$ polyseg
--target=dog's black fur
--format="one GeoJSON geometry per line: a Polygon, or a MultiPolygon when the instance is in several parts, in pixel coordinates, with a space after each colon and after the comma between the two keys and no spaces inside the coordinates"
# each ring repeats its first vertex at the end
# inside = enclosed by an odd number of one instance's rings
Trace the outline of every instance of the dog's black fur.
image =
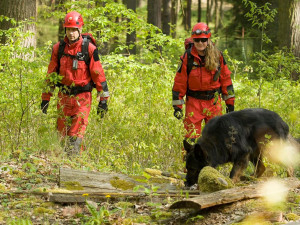
{"type": "Polygon", "coordinates": [[[266,134],[271,135],[272,140],[275,139],[281,139],[286,140],[289,133],[289,127],[277,113],[265,109],[257,108],[252,109],[246,109],[229,113],[212,119],[206,124],[203,130],[202,135],[197,141],[195,145],[191,145],[186,141],[184,141],[184,147],[187,152],[186,165],[187,172],[186,179],[186,186],[191,186],[196,183],[197,183],[199,174],[202,168],[206,166],[210,166],[214,167],[229,162],[233,162],[233,167],[230,173],[230,177],[234,181],[238,181],[244,170],[247,166],[250,160],[256,167],[254,174],[257,177],[261,176],[265,170],[265,167],[262,162],[262,152],[263,146],[262,142],[266,142],[266,134]]]}

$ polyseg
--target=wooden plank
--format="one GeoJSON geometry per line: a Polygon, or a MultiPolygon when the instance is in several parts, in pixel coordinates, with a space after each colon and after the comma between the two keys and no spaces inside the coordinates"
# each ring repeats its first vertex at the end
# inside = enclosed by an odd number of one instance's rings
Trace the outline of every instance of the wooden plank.
{"type": "MultiPolygon", "coordinates": [[[[262,193],[260,191],[261,186],[265,183],[257,183],[259,184],[248,185],[250,186],[237,187],[206,194],[203,194],[197,197],[187,199],[173,203],[170,207],[170,209],[191,208],[198,210],[211,207],[213,206],[225,204],[235,202],[241,200],[256,198],[262,197],[262,193]]],[[[286,185],[288,189],[292,189],[300,187],[300,181],[296,178],[288,178],[283,180],[284,184],[286,185]]],[[[279,189],[278,194],[282,191],[279,189]]]]}

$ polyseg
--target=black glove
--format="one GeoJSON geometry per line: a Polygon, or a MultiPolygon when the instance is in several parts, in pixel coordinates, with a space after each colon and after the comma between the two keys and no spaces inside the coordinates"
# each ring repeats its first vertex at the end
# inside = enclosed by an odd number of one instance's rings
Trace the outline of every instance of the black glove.
{"type": "Polygon", "coordinates": [[[183,116],[183,114],[182,109],[177,106],[173,106],[174,110],[174,116],[178,119],[180,120],[183,116]]]}
{"type": "Polygon", "coordinates": [[[231,105],[227,104],[226,107],[226,113],[233,112],[234,110],[234,105],[231,105]]]}
{"type": "Polygon", "coordinates": [[[45,114],[47,114],[47,110],[49,105],[49,101],[47,100],[42,100],[41,107],[42,112],[45,114]]]}
{"type": "Polygon", "coordinates": [[[108,110],[107,100],[106,102],[106,100],[103,100],[99,102],[97,109],[97,115],[101,114],[100,115],[102,119],[108,110]]]}

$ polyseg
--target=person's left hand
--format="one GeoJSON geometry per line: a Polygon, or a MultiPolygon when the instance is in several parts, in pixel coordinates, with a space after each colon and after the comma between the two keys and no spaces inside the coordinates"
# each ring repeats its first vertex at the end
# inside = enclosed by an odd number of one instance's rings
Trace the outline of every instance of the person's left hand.
{"type": "Polygon", "coordinates": [[[97,108],[97,115],[101,114],[100,115],[100,116],[102,119],[108,110],[107,100],[106,102],[106,100],[102,100],[101,102],[100,100],[97,108]]]}
{"type": "Polygon", "coordinates": [[[174,110],[174,115],[179,121],[183,116],[183,114],[182,109],[177,106],[173,106],[174,110]]]}
{"type": "Polygon", "coordinates": [[[234,110],[234,105],[231,105],[227,104],[226,107],[226,113],[233,112],[234,110]]]}
{"type": "Polygon", "coordinates": [[[49,105],[49,101],[47,100],[42,100],[41,107],[42,112],[45,114],[47,114],[48,107],[49,105]]]}

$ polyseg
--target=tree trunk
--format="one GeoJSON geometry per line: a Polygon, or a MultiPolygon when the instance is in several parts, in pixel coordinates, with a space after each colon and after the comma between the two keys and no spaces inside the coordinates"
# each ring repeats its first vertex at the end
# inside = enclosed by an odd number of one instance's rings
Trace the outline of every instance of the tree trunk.
{"type": "Polygon", "coordinates": [[[142,7],[142,2],[144,1],[140,0],[137,0],[137,6],[138,8],[142,7]]]}
{"type": "Polygon", "coordinates": [[[219,24],[219,11],[218,4],[218,0],[215,0],[215,32],[217,35],[219,24]]]}
{"type": "MultiPolygon", "coordinates": [[[[65,28],[63,27],[64,19],[65,18],[59,18],[58,25],[58,41],[62,40],[63,38],[64,40],[65,34],[65,28]]],[[[59,8],[60,11],[65,11],[66,13],[66,10],[63,5],[65,2],[65,0],[60,0],[56,1],[56,4],[61,6],[59,8]]]]}
{"type": "Polygon", "coordinates": [[[214,4],[214,0],[210,0],[209,16],[209,22],[212,22],[213,14],[214,4]]]}
{"type": "Polygon", "coordinates": [[[186,22],[186,26],[188,31],[192,30],[191,29],[191,10],[192,0],[187,0],[187,9],[186,22]]]}
{"type": "Polygon", "coordinates": [[[186,30],[186,20],[187,20],[186,18],[187,14],[186,16],[187,12],[187,0],[180,0],[182,13],[182,24],[185,30],[186,30]]]}
{"type": "Polygon", "coordinates": [[[191,27],[191,0],[184,0],[184,1],[182,0],[183,6],[183,12],[182,25],[183,25],[185,30],[190,31],[191,27]]]}
{"type": "MultiPolygon", "coordinates": [[[[300,21],[300,1],[296,0],[290,0],[282,1],[278,1],[279,26],[278,33],[278,37],[279,47],[285,47],[285,46],[292,49],[293,53],[296,57],[300,57],[300,31],[299,27],[300,21]]],[[[293,78],[294,79],[299,79],[299,74],[295,74],[293,78]]]]}
{"type": "Polygon", "coordinates": [[[209,19],[210,5],[210,0],[207,0],[206,14],[206,23],[208,26],[209,23],[209,21],[210,17],[209,19]]]}
{"type": "Polygon", "coordinates": [[[148,13],[147,18],[147,22],[156,26],[159,28],[161,28],[161,0],[148,0],[147,9],[148,13]]]}
{"type": "Polygon", "coordinates": [[[201,19],[202,15],[201,13],[202,9],[201,4],[201,0],[198,0],[198,20],[196,21],[201,22],[201,19]]]}
{"type": "Polygon", "coordinates": [[[291,31],[291,45],[293,48],[293,52],[296,57],[300,57],[300,31],[299,27],[300,21],[300,1],[298,0],[294,0],[291,7],[291,23],[290,27],[291,31]]]}
{"type": "MultiPolygon", "coordinates": [[[[126,42],[126,43],[129,48],[129,53],[132,54],[136,54],[136,44],[135,46],[136,38],[136,31],[129,31],[128,33],[127,31],[126,42]]],[[[136,0],[127,0],[126,3],[127,3],[127,7],[128,9],[132,9],[135,13],[136,12],[136,8],[137,2],[136,0]]],[[[131,20],[127,21],[130,22],[130,21],[131,20]]]]}
{"type": "Polygon", "coordinates": [[[219,15],[220,13],[219,22],[219,28],[218,26],[219,29],[223,28],[223,17],[224,13],[223,8],[223,0],[220,0],[219,15]]]}
{"type": "MultiPolygon", "coordinates": [[[[105,42],[100,43],[98,47],[99,49],[99,54],[102,55],[107,55],[109,53],[109,49],[110,47],[109,42],[105,41],[105,42]]],[[[105,7],[105,5],[106,3],[99,0],[97,0],[95,3],[96,7],[105,7]]],[[[101,38],[101,33],[99,30],[97,33],[98,40],[102,39],[101,38]]]]}
{"type": "Polygon", "coordinates": [[[163,4],[161,5],[163,5],[162,20],[162,32],[167,35],[170,35],[170,30],[171,14],[171,10],[170,6],[171,0],[163,0],[163,4]]]}
{"type": "Polygon", "coordinates": [[[175,38],[176,36],[176,30],[178,9],[178,0],[171,0],[171,17],[172,33],[172,37],[175,38]]]}
{"type": "MultiPolygon", "coordinates": [[[[0,0],[0,15],[3,15],[14,19],[18,22],[20,22],[26,19],[30,21],[31,21],[33,17],[35,22],[36,21],[37,13],[37,1],[35,0],[9,0],[11,1],[4,0],[0,0]]],[[[23,40],[22,46],[26,47],[30,47],[31,46],[36,47],[36,36],[34,35],[23,40]]],[[[13,26],[10,21],[7,21],[3,20],[5,21],[0,22],[0,29],[6,30],[13,27],[13,26]]],[[[25,31],[29,31],[34,33],[35,35],[36,33],[36,28],[35,24],[26,24],[25,27],[25,31]]],[[[1,40],[1,43],[5,43],[6,40],[4,36],[1,40]]]]}

